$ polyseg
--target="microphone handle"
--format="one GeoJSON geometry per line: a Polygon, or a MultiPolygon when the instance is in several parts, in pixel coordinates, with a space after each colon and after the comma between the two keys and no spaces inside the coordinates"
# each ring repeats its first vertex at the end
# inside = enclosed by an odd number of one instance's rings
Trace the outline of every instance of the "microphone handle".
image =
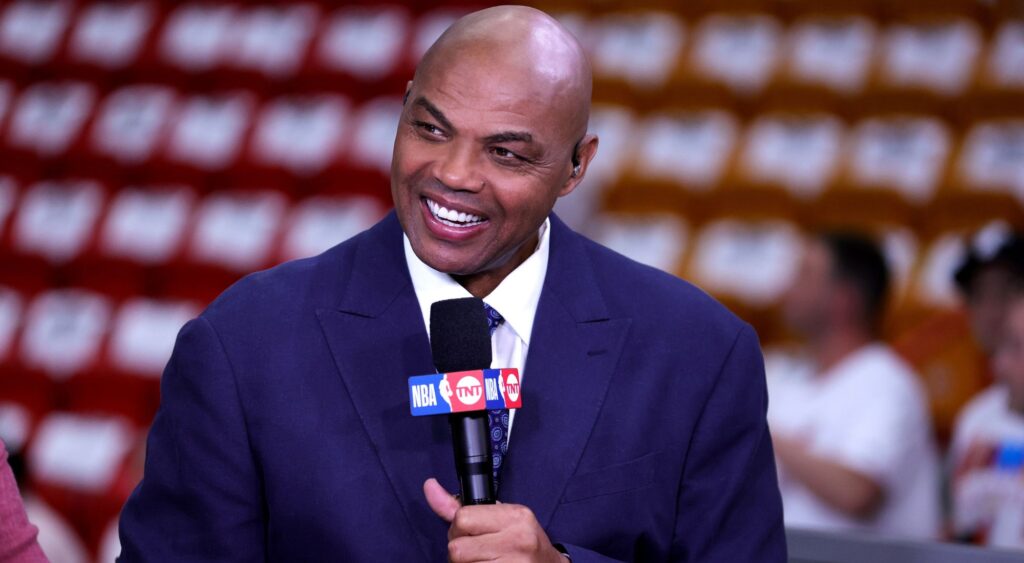
{"type": "Polygon", "coordinates": [[[461,489],[461,501],[463,505],[495,504],[496,496],[494,489],[492,457],[488,423],[488,411],[475,411],[451,415],[450,419],[456,467],[461,489]]]}

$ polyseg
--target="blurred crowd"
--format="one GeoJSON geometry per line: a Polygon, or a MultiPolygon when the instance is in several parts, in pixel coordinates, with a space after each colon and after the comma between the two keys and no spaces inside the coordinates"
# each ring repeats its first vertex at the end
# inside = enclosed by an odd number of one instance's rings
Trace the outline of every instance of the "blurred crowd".
{"type": "Polygon", "coordinates": [[[979,233],[955,273],[955,282],[963,297],[967,337],[944,341],[942,332],[927,335],[940,341],[933,356],[915,355],[915,347],[895,348],[881,339],[881,324],[889,290],[889,270],[882,252],[868,236],[851,233],[826,233],[806,240],[799,271],[782,302],[783,318],[804,343],[797,350],[767,351],[770,416],[787,524],[793,527],[868,532],[894,537],[955,540],[1008,548],[1024,548],[1024,318],[1024,234],[995,228],[979,233]],[[984,389],[965,400],[955,419],[950,443],[937,442],[928,392],[917,373],[922,365],[941,363],[953,380],[979,380],[984,389]],[[968,358],[945,355],[950,347],[966,347],[968,358]]]}
{"type": "MultiPolygon", "coordinates": [[[[591,128],[602,141],[584,186],[556,208],[566,222],[613,249],[697,283],[756,327],[764,342],[773,434],[788,525],[1024,548],[1024,161],[1024,8],[1013,0],[699,0],[690,2],[549,0],[536,5],[553,13],[579,36],[593,62],[595,83],[591,128]]],[[[0,0],[0,437],[44,550],[53,562],[111,561],[117,552],[116,514],[141,476],[145,434],[159,400],[159,375],[180,326],[240,275],[293,258],[315,254],[374,223],[390,205],[387,176],[400,94],[422,52],[455,17],[478,6],[459,1],[331,2],[0,0]]]]}

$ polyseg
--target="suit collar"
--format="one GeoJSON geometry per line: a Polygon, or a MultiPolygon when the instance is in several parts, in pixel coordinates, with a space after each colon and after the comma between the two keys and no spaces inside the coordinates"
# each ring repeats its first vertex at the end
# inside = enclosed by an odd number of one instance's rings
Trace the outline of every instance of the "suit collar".
{"type": "Polygon", "coordinates": [[[371,318],[379,317],[403,291],[411,289],[411,280],[404,258],[402,243],[403,231],[394,209],[373,227],[357,237],[348,282],[342,289],[337,307],[340,311],[371,318]]]}
{"type": "Polygon", "coordinates": [[[573,231],[553,213],[551,219],[551,247],[548,271],[544,291],[553,294],[576,322],[590,322],[610,319],[609,313],[587,252],[585,239],[573,231]]]}

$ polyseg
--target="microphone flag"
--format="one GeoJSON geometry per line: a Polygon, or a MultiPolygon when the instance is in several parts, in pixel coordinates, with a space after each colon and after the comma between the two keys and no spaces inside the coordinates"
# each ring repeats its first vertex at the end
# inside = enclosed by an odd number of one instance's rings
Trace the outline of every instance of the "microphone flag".
{"type": "Polygon", "coordinates": [[[440,373],[409,377],[409,387],[410,409],[412,416],[421,416],[501,409],[516,409],[522,407],[522,401],[519,370],[514,368],[464,371],[449,373],[440,373]]]}

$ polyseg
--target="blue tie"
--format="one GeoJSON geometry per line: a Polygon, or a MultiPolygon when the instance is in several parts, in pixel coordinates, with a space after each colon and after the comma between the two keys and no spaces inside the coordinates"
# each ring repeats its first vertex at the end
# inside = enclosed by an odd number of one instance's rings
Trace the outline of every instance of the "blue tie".
{"type": "MultiPolygon", "coordinates": [[[[500,469],[504,458],[507,453],[508,445],[507,441],[509,424],[509,414],[507,409],[496,409],[488,411],[493,465],[493,475],[495,494],[498,489],[500,469]]],[[[485,303],[484,307],[486,312],[490,333],[493,337],[495,331],[504,321],[503,317],[494,309],[485,303]]]]}

